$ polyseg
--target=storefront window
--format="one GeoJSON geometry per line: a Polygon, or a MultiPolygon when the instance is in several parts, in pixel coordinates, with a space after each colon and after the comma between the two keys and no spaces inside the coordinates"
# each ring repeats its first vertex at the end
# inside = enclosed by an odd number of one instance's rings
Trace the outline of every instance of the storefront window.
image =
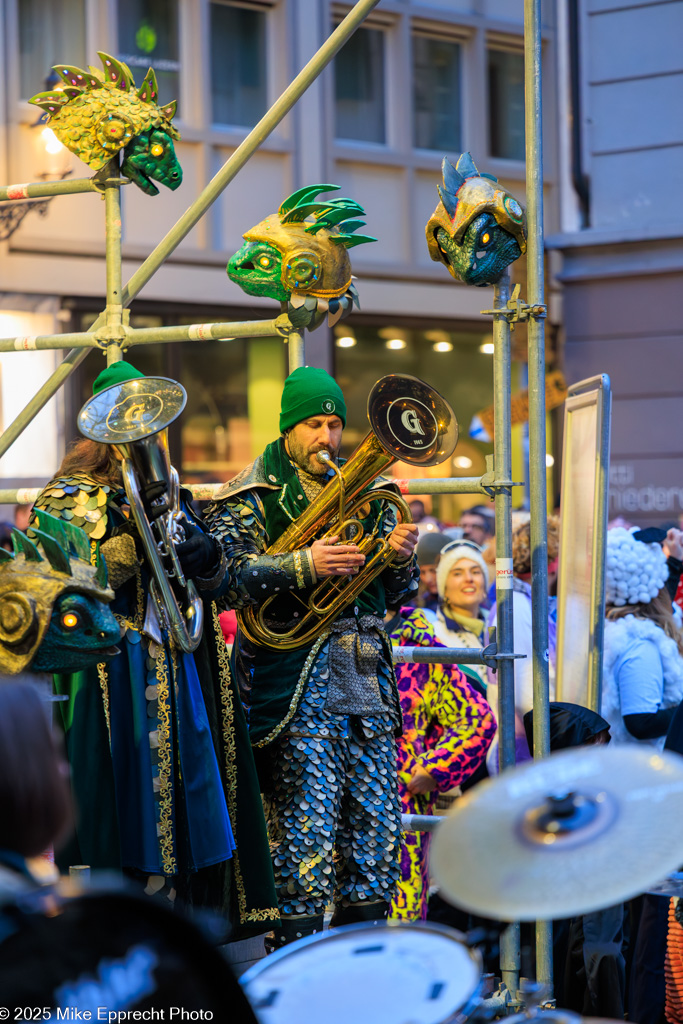
{"type": "Polygon", "coordinates": [[[265,113],[267,106],[266,83],[266,13],[260,10],[213,1],[210,6],[211,18],[210,40],[211,48],[212,121],[217,124],[253,127],[265,113]]]}
{"type": "Polygon", "coordinates": [[[413,61],[414,147],[436,150],[460,151],[461,146],[460,61],[460,46],[454,42],[416,35],[413,39],[413,61]]]}
{"type": "Polygon", "coordinates": [[[521,53],[490,49],[488,54],[490,150],[491,156],[523,161],[525,157],[524,65],[524,59],[521,53]]]}
{"type": "Polygon", "coordinates": [[[118,27],[119,57],[130,66],[137,84],[141,84],[148,66],[154,67],[159,87],[159,101],[162,105],[174,99],[180,104],[179,69],[178,0],[118,0],[118,27]]]}
{"type": "Polygon", "coordinates": [[[45,89],[44,83],[53,66],[60,61],[67,60],[69,64],[82,66],[87,63],[85,48],[85,0],[21,0],[18,4],[21,96],[26,99],[45,89]]]}
{"type": "Polygon", "coordinates": [[[377,143],[386,143],[385,116],[385,33],[381,30],[360,28],[351,37],[334,59],[335,88],[336,138],[377,143]]]}

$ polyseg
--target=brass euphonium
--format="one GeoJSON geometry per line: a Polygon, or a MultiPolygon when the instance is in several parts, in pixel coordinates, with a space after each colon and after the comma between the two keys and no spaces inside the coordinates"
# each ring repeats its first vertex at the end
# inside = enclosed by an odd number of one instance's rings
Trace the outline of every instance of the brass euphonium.
{"type": "Polygon", "coordinates": [[[195,651],[201,639],[203,624],[203,605],[192,580],[185,578],[174,547],[186,539],[182,524],[185,517],[179,506],[179,482],[177,472],[170,462],[167,428],[181,413],[186,403],[186,392],[178,383],[166,378],[145,377],[136,379],[104,389],[87,401],[78,415],[78,429],[89,439],[114,446],[122,456],[122,471],[124,487],[152,576],[150,590],[160,623],[166,626],[175,646],[188,653],[195,651]]]}
{"type": "Polygon", "coordinates": [[[268,597],[257,607],[250,606],[237,612],[238,623],[242,631],[253,643],[278,649],[293,650],[311,642],[397,557],[396,551],[378,534],[379,527],[367,534],[357,514],[370,500],[383,499],[395,506],[403,522],[413,522],[409,508],[396,491],[385,488],[366,490],[369,484],[396,461],[426,468],[440,463],[450,457],[457,443],[458,429],[456,417],[447,401],[435,390],[418,378],[405,374],[392,374],[379,379],[368,397],[368,414],[371,430],[340,470],[324,451],[317,456],[334,470],[334,477],[301,515],[266,551],[267,555],[285,554],[304,547],[320,536],[328,523],[324,537],[339,535],[339,543],[355,543],[367,559],[359,572],[351,577],[327,577],[304,598],[290,594],[303,606],[294,624],[283,630],[276,630],[271,607],[277,596],[268,597]]]}

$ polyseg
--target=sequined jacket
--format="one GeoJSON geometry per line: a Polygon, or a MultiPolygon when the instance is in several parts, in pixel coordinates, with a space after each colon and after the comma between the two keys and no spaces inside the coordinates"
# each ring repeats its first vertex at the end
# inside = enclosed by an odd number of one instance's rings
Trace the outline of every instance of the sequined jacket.
{"type": "MultiPolygon", "coordinates": [[[[209,596],[221,599],[225,606],[237,609],[257,604],[270,595],[306,592],[315,584],[314,570],[306,549],[280,555],[266,555],[266,548],[278,538],[270,535],[264,495],[280,492],[276,501],[284,508],[286,488],[293,489],[287,498],[303,510],[309,505],[303,489],[291,480],[285,481],[266,474],[263,457],[259,457],[241,473],[223,487],[205,513],[205,522],[223,547],[223,575],[209,596]]],[[[325,641],[324,631],[316,642],[296,651],[284,652],[250,645],[243,636],[238,635],[235,654],[237,673],[245,706],[254,710],[250,723],[253,744],[259,745],[278,734],[287,716],[291,716],[293,695],[300,692],[310,652],[325,641]],[[254,705],[260,703],[268,712],[261,712],[254,705]]],[[[387,566],[380,578],[387,600],[398,605],[417,590],[419,574],[415,559],[404,564],[387,566]]],[[[381,534],[387,537],[397,523],[393,508],[387,503],[382,511],[381,534]]],[[[391,647],[380,623],[384,651],[382,661],[393,679],[391,647]]],[[[354,606],[347,611],[359,619],[368,613],[368,608],[354,606]]],[[[384,603],[373,611],[380,619],[385,612],[384,603]]],[[[290,621],[285,600],[282,622],[290,621]]]]}

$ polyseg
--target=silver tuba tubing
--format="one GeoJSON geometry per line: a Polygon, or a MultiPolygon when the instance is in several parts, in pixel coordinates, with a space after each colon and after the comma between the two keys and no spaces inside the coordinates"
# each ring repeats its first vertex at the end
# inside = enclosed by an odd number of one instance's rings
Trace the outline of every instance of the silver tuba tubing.
{"type": "Polygon", "coordinates": [[[184,409],[186,394],[181,385],[166,378],[139,378],[104,389],[87,402],[79,412],[78,425],[81,433],[92,440],[113,445],[121,454],[124,487],[152,576],[151,594],[160,620],[166,627],[176,647],[187,653],[195,651],[201,641],[204,614],[203,603],[192,580],[185,579],[174,546],[186,538],[181,521],[185,518],[179,506],[179,482],[177,472],[170,462],[166,428],[184,409]]]}
{"type": "MultiPolygon", "coordinates": [[[[149,567],[153,576],[152,594],[160,616],[165,622],[176,646],[187,653],[194,652],[200,643],[203,627],[203,604],[192,580],[186,580],[182,573],[168,525],[167,517],[173,516],[176,510],[171,509],[150,522],[145,510],[133,462],[130,458],[124,458],[122,469],[124,485],[135,524],[144,547],[149,567]],[[181,607],[161,558],[160,551],[170,560],[174,568],[174,578],[185,591],[185,599],[181,607]],[[154,533],[162,534],[158,539],[154,533]]],[[[177,475],[175,469],[171,467],[173,474],[177,475]]]]}

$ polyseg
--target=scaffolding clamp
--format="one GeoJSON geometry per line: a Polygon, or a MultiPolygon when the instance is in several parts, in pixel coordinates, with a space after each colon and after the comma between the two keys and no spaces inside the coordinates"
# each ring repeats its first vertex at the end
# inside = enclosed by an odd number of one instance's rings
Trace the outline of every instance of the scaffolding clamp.
{"type": "Polygon", "coordinates": [[[514,288],[511,297],[507,302],[506,307],[481,311],[481,315],[489,315],[505,319],[513,330],[516,323],[532,319],[539,320],[547,317],[547,306],[543,304],[530,305],[520,298],[521,285],[517,283],[514,288]]]}

